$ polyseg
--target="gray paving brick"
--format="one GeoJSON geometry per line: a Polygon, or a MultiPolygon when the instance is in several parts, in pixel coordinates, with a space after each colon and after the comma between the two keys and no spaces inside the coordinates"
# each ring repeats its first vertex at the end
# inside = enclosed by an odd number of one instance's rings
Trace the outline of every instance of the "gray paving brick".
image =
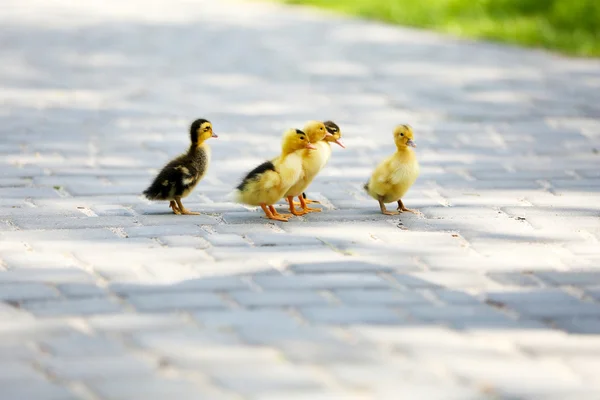
{"type": "Polygon", "coordinates": [[[278,363],[271,365],[262,365],[259,369],[253,366],[237,368],[233,367],[221,370],[215,370],[208,372],[212,379],[220,385],[247,396],[274,393],[272,392],[297,393],[308,392],[321,389],[325,384],[321,382],[320,375],[309,367],[278,363]]]}
{"type": "Polygon", "coordinates": [[[309,291],[271,291],[265,292],[253,292],[249,291],[239,292],[229,292],[228,295],[236,302],[245,307],[287,307],[313,305],[328,305],[328,300],[317,292],[309,291]]]}
{"type": "Polygon", "coordinates": [[[572,318],[568,317],[563,319],[558,319],[554,321],[554,325],[558,328],[570,333],[581,334],[600,334],[600,318],[572,318]]]}
{"type": "Polygon", "coordinates": [[[40,342],[44,352],[60,358],[81,357],[90,357],[117,356],[125,353],[126,349],[121,343],[116,340],[97,336],[91,336],[80,334],[61,336],[46,338],[40,342]]]}
{"type": "Polygon", "coordinates": [[[570,285],[583,287],[586,286],[596,286],[600,285],[600,271],[571,271],[567,272],[551,271],[545,272],[536,272],[535,275],[548,284],[562,286],[570,285]]]}
{"type": "Polygon", "coordinates": [[[146,314],[118,313],[120,314],[102,315],[94,316],[88,319],[88,324],[94,329],[103,332],[136,332],[142,330],[148,331],[170,329],[179,329],[186,324],[181,316],[170,314],[146,314]]]}
{"type": "Polygon", "coordinates": [[[27,300],[33,300],[50,299],[58,297],[58,292],[51,287],[43,284],[33,283],[13,284],[0,284],[0,300],[7,300],[17,302],[27,300]]]}
{"type": "Polygon", "coordinates": [[[457,305],[469,305],[480,304],[481,302],[478,298],[463,291],[458,290],[440,289],[434,289],[429,291],[434,297],[442,303],[446,304],[457,305]]]}
{"type": "Polygon", "coordinates": [[[180,223],[176,225],[174,220],[170,222],[174,224],[172,225],[139,226],[126,228],[125,231],[128,237],[158,237],[180,235],[200,235],[203,231],[198,225],[190,224],[190,221],[180,223]]]}
{"type": "Polygon", "coordinates": [[[39,380],[43,377],[41,373],[35,370],[34,366],[30,363],[19,361],[10,361],[4,360],[0,362],[0,382],[4,384],[5,383],[17,381],[39,380]]]}
{"type": "Polygon", "coordinates": [[[417,304],[421,304],[429,302],[425,298],[418,293],[412,291],[396,290],[375,290],[353,289],[346,290],[336,290],[332,293],[344,303],[350,305],[396,305],[417,304]]]}
{"type": "Polygon", "coordinates": [[[256,284],[266,289],[286,289],[291,290],[314,289],[352,288],[378,288],[387,287],[392,285],[380,277],[373,274],[360,274],[340,273],[338,274],[324,274],[273,276],[256,276],[253,278],[256,284]]]}
{"type": "Polygon", "coordinates": [[[363,306],[359,305],[355,306],[329,307],[327,308],[319,307],[303,307],[300,310],[304,317],[311,322],[319,324],[338,324],[342,325],[351,324],[395,324],[400,323],[405,320],[394,309],[375,306],[363,306]]]}
{"type": "Polygon", "coordinates": [[[230,310],[221,312],[201,311],[194,314],[199,323],[208,327],[236,327],[259,326],[265,329],[274,329],[280,327],[295,327],[299,324],[291,315],[280,310],[268,310],[263,309],[259,310],[230,310]]]}
{"type": "Polygon", "coordinates": [[[214,234],[212,235],[207,235],[206,240],[214,246],[223,247],[249,247],[250,243],[241,236],[234,234],[214,234]]]}
{"type": "Polygon", "coordinates": [[[66,297],[103,297],[107,295],[106,290],[92,283],[67,283],[63,284],[57,285],[58,290],[66,297]]]}
{"type": "Polygon", "coordinates": [[[79,400],[80,398],[64,387],[58,384],[42,381],[38,381],[30,380],[27,385],[20,382],[11,382],[7,384],[3,384],[2,393],[2,400],[8,400],[34,399],[39,400],[79,400]]]}
{"type": "Polygon", "coordinates": [[[364,273],[390,272],[395,270],[395,268],[390,266],[380,265],[373,263],[349,260],[347,261],[314,262],[312,263],[299,263],[290,265],[289,269],[299,274],[304,273],[310,274],[321,273],[364,273]]]}
{"type": "Polygon", "coordinates": [[[323,243],[315,237],[311,237],[279,233],[264,233],[250,233],[245,235],[251,240],[255,246],[284,246],[307,245],[322,245],[323,243]]]}
{"type": "Polygon", "coordinates": [[[59,194],[54,189],[50,188],[15,188],[11,187],[9,188],[0,188],[0,197],[3,198],[58,198],[59,194]]]}
{"type": "Polygon", "coordinates": [[[136,309],[141,311],[158,312],[172,310],[199,309],[205,308],[212,309],[226,307],[226,304],[216,295],[211,293],[179,292],[177,293],[157,293],[133,295],[129,296],[126,300],[133,305],[136,309]]]}
{"type": "Polygon", "coordinates": [[[32,301],[23,303],[22,307],[37,316],[44,317],[71,316],[101,314],[118,312],[121,308],[119,304],[105,297],[94,297],[92,298],[74,298],[62,300],[52,300],[32,301]]]}
{"type": "Polygon", "coordinates": [[[496,292],[490,292],[485,294],[485,298],[494,302],[508,305],[529,304],[535,305],[540,304],[545,304],[546,306],[553,305],[576,304],[580,302],[576,297],[572,296],[566,292],[558,289],[537,289],[534,291],[518,291],[496,292]]]}
{"type": "Polygon", "coordinates": [[[485,320],[500,321],[509,318],[491,307],[483,305],[449,305],[445,306],[425,305],[417,305],[408,308],[408,312],[416,318],[423,321],[454,321],[485,320]]]}
{"type": "Polygon", "coordinates": [[[159,400],[171,397],[181,400],[195,400],[210,395],[211,399],[220,399],[215,393],[211,393],[192,383],[181,379],[169,379],[153,377],[131,377],[125,380],[119,379],[110,381],[94,382],[88,384],[94,392],[103,398],[114,400],[136,400],[141,398],[149,400],[159,400]]]}
{"type": "Polygon", "coordinates": [[[567,317],[593,317],[600,318],[600,304],[581,302],[576,303],[566,303],[554,304],[550,308],[548,304],[533,303],[517,304],[510,306],[523,315],[535,318],[554,319],[559,319],[567,317]]]}
{"type": "Polygon", "coordinates": [[[60,379],[73,380],[95,380],[117,378],[122,378],[126,376],[142,376],[151,374],[154,368],[151,364],[140,359],[130,356],[101,356],[103,357],[77,358],[54,358],[41,361],[41,364],[52,374],[60,379]]]}
{"type": "Polygon", "coordinates": [[[116,293],[124,295],[148,293],[191,291],[217,291],[240,290],[246,290],[251,289],[249,285],[241,276],[208,276],[195,279],[191,279],[179,282],[167,284],[146,284],[124,283],[117,283],[110,285],[110,289],[116,293]]]}

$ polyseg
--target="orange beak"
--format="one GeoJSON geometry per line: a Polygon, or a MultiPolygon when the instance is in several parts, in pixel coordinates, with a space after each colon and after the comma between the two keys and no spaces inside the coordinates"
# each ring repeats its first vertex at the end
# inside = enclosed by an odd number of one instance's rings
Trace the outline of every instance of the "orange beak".
{"type": "Polygon", "coordinates": [[[317,149],[313,144],[309,143],[304,147],[307,149],[315,150],[317,149]]]}

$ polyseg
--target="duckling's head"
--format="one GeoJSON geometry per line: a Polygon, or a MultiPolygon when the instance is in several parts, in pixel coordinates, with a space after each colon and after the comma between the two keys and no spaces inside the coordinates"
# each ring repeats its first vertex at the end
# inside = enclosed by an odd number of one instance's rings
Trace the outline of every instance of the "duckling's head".
{"type": "Polygon", "coordinates": [[[342,141],[341,138],[341,131],[338,125],[332,121],[325,121],[324,124],[326,128],[326,130],[332,135],[330,136],[326,136],[324,140],[328,142],[333,142],[337,144],[343,148],[345,148],[345,146],[342,141]]]}
{"type": "Polygon", "coordinates": [[[396,145],[398,149],[404,149],[408,147],[406,146],[417,147],[413,140],[414,137],[412,128],[408,125],[398,125],[394,131],[394,140],[396,145]]]}
{"type": "Polygon", "coordinates": [[[331,135],[327,130],[325,124],[319,121],[309,121],[304,127],[303,131],[307,134],[309,139],[311,143],[315,143],[319,141],[324,139],[326,136],[331,135]]]}
{"type": "Polygon", "coordinates": [[[202,144],[206,140],[210,138],[215,138],[219,137],[213,132],[213,130],[211,122],[205,119],[196,119],[191,125],[190,129],[190,133],[191,141],[193,146],[198,146],[202,144]]]}
{"type": "Polygon", "coordinates": [[[306,133],[298,129],[289,129],[284,133],[283,137],[282,146],[282,150],[284,154],[289,154],[297,150],[304,149],[317,149],[311,143],[306,133]]]}

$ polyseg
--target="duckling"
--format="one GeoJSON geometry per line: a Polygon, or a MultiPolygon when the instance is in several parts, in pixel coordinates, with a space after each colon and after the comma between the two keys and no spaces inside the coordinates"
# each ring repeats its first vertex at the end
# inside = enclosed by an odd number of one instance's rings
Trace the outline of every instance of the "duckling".
{"type": "Polygon", "coordinates": [[[419,167],[415,153],[410,147],[416,147],[412,128],[408,125],[398,125],[394,131],[394,139],[397,149],[396,153],[383,160],[375,169],[370,179],[364,186],[364,188],[370,196],[379,202],[381,212],[386,215],[395,215],[404,211],[414,213],[417,211],[406,208],[401,199],[414,183],[419,175],[419,167]],[[398,202],[398,212],[386,210],[385,203],[398,202]]]}
{"type": "Polygon", "coordinates": [[[302,172],[302,159],[298,150],[308,149],[312,151],[316,149],[311,143],[307,134],[301,130],[295,129],[289,129],[284,133],[282,143],[282,151],[279,157],[263,163],[248,173],[236,189],[236,197],[238,202],[255,206],[260,205],[267,218],[287,222],[291,214],[278,214],[273,205],[300,179],[302,172]]]}
{"type": "MultiPolygon", "coordinates": [[[[331,147],[330,143],[333,142],[339,145],[341,148],[346,148],[341,139],[341,131],[338,125],[332,121],[329,120],[324,122],[324,124],[327,130],[331,135],[326,136],[324,140],[316,144],[318,149],[323,149],[323,155],[321,169],[325,166],[329,159],[331,155],[331,147]]],[[[302,196],[306,204],[316,203],[320,205],[319,201],[307,199],[306,193],[303,191],[302,196]]],[[[300,205],[302,204],[294,202],[294,205],[300,205]]]]}
{"type": "Polygon", "coordinates": [[[199,215],[200,213],[187,210],[181,202],[181,199],[189,195],[206,173],[209,165],[211,152],[209,146],[204,142],[210,138],[215,138],[219,137],[213,131],[211,122],[205,119],[197,119],[190,125],[190,134],[191,144],[187,153],[181,155],[169,162],[159,173],[152,183],[143,193],[148,200],[170,200],[169,206],[175,214],[194,215],[199,215]]]}
{"type": "Polygon", "coordinates": [[[321,210],[308,207],[302,194],[318,173],[324,164],[323,159],[327,156],[324,146],[328,146],[322,143],[323,139],[328,136],[332,136],[327,130],[323,122],[317,121],[310,121],[305,125],[304,130],[309,137],[311,144],[316,148],[313,151],[301,150],[297,152],[300,156],[302,160],[302,174],[298,180],[287,192],[285,196],[289,204],[290,212],[294,215],[303,215],[310,212],[320,212],[321,210]],[[297,211],[294,206],[293,198],[297,196],[303,211],[297,211]]]}

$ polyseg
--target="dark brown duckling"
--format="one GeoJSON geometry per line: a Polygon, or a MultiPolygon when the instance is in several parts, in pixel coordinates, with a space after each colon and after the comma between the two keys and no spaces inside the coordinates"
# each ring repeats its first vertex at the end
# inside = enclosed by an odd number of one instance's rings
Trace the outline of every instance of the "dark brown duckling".
{"type": "Polygon", "coordinates": [[[187,210],[181,203],[181,199],[189,195],[198,183],[204,176],[207,172],[211,154],[210,147],[204,142],[210,138],[217,138],[218,136],[214,134],[211,122],[205,119],[198,119],[191,124],[190,131],[191,144],[188,152],[179,156],[168,163],[159,173],[153,182],[143,193],[148,200],[170,200],[169,206],[175,214],[194,215],[199,215],[200,213],[187,210]]]}

